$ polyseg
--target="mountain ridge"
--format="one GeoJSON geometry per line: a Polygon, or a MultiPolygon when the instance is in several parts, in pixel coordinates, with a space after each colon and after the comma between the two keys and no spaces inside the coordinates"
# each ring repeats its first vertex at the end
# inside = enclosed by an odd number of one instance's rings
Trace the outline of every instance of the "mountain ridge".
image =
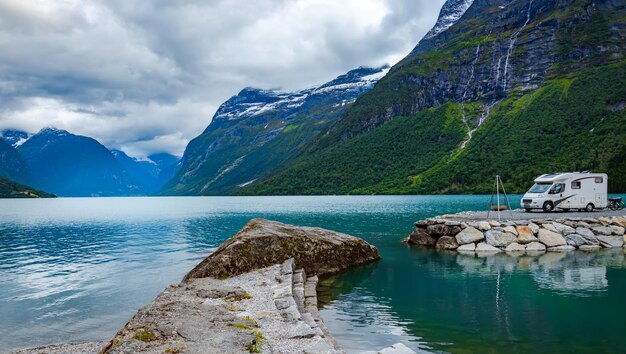
{"type": "Polygon", "coordinates": [[[519,192],[524,190],[540,169],[602,168],[612,172],[611,190],[626,190],[626,179],[618,171],[624,169],[626,149],[620,150],[624,143],[626,120],[623,110],[613,112],[608,108],[623,101],[624,80],[616,84],[601,70],[606,70],[616,77],[622,77],[626,42],[625,4],[610,0],[597,2],[573,0],[554,2],[546,0],[475,0],[453,25],[431,37],[426,37],[371,90],[357,99],[342,118],[332,125],[287,166],[243,188],[237,193],[249,194],[489,193],[491,187],[484,183],[498,173],[508,180],[507,190],[519,192]],[[614,130],[592,138],[598,146],[617,146],[603,151],[592,148],[583,151],[584,141],[567,140],[579,161],[568,151],[562,151],[555,143],[559,131],[567,136],[586,136],[584,127],[604,117],[614,123],[614,130]],[[568,93],[588,102],[584,97],[596,98],[585,106],[571,100],[568,118],[550,109],[567,101],[568,93]],[[550,143],[528,147],[517,138],[526,132],[534,142],[539,136],[550,143]],[[550,156],[541,145],[550,146],[562,155],[550,156]],[[544,164],[540,166],[520,156],[533,156],[544,164]],[[499,132],[500,144],[494,144],[493,129],[499,132]],[[559,130],[544,126],[552,119],[559,130]],[[537,116],[527,117],[526,109],[533,109],[537,116]],[[586,88],[580,84],[583,79],[594,83],[586,88]],[[482,151],[486,140],[492,151],[482,151]],[[476,153],[482,157],[482,163],[471,156],[476,153]],[[536,122],[531,126],[525,126],[523,120],[536,122]],[[426,145],[417,143],[411,139],[421,139],[426,145]],[[422,159],[424,153],[436,159],[422,159]],[[540,150],[547,156],[534,156],[540,150]],[[506,154],[497,152],[506,146],[506,154]]]}

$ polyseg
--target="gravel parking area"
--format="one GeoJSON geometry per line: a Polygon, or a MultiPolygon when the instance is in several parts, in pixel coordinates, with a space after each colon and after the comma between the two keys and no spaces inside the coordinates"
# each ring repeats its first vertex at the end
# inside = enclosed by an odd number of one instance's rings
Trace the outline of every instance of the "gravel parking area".
{"type": "MultiPolygon", "coordinates": [[[[515,220],[548,219],[567,218],[590,218],[618,216],[626,216],[626,209],[617,211],[605,210],[599,210],[591,212],[572,212],[556,211],[549,213],[538,211],[526,212],[522,209],[517,209],[510,211],[500,211],[500,221],[515,220]]],[[[440,216],[440,218],[459,220],[477,220],[498,219],[498,213],[493,211],[489,212],[489,218],[487,211],[472,211],[449,215],[440,216]]]]}

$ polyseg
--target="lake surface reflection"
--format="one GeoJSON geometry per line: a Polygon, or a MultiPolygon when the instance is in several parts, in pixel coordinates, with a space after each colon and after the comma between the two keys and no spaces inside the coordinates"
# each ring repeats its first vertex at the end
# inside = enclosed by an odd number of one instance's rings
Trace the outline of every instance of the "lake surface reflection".
{"type": "MultiPolygon", "coordinates": [[[[547,254],[535,258],[505,256],[481,257],[444,253],[409,247],[399,241],[411,232],[413,221],[441,214],[486,208],[490,196],[328,196],[324,197],[198,197],[176,198],[88,198],[37,200],[0,200],[0,352],[26,347],[62,342],[77,342],[109,339],[138,309],[146,304],[169,284],[180,281],[183,275],[253,217],[262,217],[292,224],[323,227],[359,236],[378,247],[383,258],[380,262],[323,281],[319,297],[326,302],[321,312],[332,333],[349,352],[382,348],[401,341],[417,351],[482,352],[539,351],[614,352],[622,349],[626,273],[623,250],[607,250],[595,253],[547,254]]],[[[511,203],[517,205],[521,196],[511,196],[511,203]]]]}

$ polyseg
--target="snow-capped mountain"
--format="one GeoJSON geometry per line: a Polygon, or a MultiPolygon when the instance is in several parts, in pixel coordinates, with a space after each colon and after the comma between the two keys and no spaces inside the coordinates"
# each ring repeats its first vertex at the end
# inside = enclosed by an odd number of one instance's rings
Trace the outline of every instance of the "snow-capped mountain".
{"type": "Polygon", "coordinates": [[[389,71],[389,65],[377,68],[369,68],[361,67],[353,70],[327,83],[315,87],[293,92],[283,92],[276,90],[266,90],[247,87],[221,105],[214,116],[212,121],[227,120],[237,120],[260,115],[266,112],[279,111],[286,111],[296,109],[302,106],[317,95],[339,95],[347,97],[340,104],[350,103],[363,92],[372,88],[375,83],[389,71]]]}
{"type": "Polygon", "coordinates": [[[181,169],[164,187],[162,194],[220,194],[231,193],[240,186],[244,186],[251,181],[267,174],[280,165],[320,132],[338,119],[345,110],[360,96],[374,87],[377,81],[389,71],[389,65],[377,68],[360,67],[321,85],[293,92],[245,88],[222,104],[214,116],[210,124],[201,135],[190,142],[183,157],[181,169]]]}
{"type": "Polygon", "coordinates": [[[17,147],[22,144],[30,137],[29,134],[23,131],[15,130],[11,129],[7,129],[0,132],[0,139],[3,140],[8,144],[14,147],[17,147]]]}
{"type": "Polygon", "coordinates": [[[440,11],[438,19],[433,27],[424,37],[424,39],[430,39],[445,31],[458,21],[472,4],[475,0],[447,0],[440,11]]]}

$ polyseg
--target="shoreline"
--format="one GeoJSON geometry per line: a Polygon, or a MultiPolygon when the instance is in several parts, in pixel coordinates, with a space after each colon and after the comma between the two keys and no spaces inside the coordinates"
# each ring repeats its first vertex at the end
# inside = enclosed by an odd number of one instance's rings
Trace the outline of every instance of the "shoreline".
{"type": "Polygon", "coordinates": [[[494,220],[497,213],[477,212],[464,212],[439,216],[415,222],[413,231],[405,241],[409,244],[468,254],[494,254],[502,252],[514,256],[525,255],[540,255],[546,252],[594,251],[603,248],[619,248],[626,247],[626,213],[622,211],[614,211],[583,213],[553,213],[545,214],[514,211],[500,212],[501,221],[494,220]]]}

